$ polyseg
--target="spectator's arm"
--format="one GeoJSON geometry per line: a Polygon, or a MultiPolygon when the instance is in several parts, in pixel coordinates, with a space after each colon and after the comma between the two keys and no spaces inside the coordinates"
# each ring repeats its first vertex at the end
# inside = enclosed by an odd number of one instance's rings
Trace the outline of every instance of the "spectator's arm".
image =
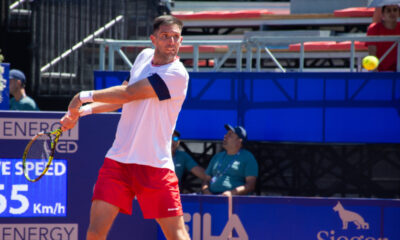
{"type": "Polygon", "coordinates": [[[211,179],[211,177],[206,174],[204,168],[203,168],[199,166],[194,166],[190,171],[196,176],[204,181],[205,181],[209,182],[211,179]]]}
{"type": "Polygon", "coordinates": [[[229,191],[225,191],[225,192],[221,194],[227,196],[234,195],[245,195],[253,191],[254,191],[256,183],[256,177],[254,176],[248,176],[247,178],[246,176],[246,181],[245,185],[239,186],[229,191]]]}
{"type": "Polygon", "coordinates": [[[372,22],[377,22],[377,23],[382,21],[382,15],[381,11],[382,13],[381,7],[376,7],[374,12],[373,15],[372,22]]]}
{"type": "MultiPolygon", "coordinates": [[[[208,194],[208,195],[212,194],[209,189],[209,184],[210,180],[203,180],[201,189],[203,194],[208,194]]],[[[207,175],[206,174],[207,179],[211,179],[211,176],[207,175]]]]}

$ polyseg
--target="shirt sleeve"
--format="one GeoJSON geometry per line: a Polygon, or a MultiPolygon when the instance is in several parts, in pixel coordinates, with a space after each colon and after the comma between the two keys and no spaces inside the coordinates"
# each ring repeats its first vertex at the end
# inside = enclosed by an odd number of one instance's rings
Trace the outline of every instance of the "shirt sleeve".
{"type": "Polygon", "coordinates": [[[188,80],[189,78],[187,73],[182,64],[182,67],[173,67],[169,68],[165,71],[156,72],[160,79],[157,85],[151,83],[160,100],[160,101],[168,99],[181,98],[185,98],[188,84],[188,80]]]}
{"type": "Polygon", "coordinates": [[[247,163],[245,169],[245,175],[246,177],[250,176],[254,176],[257,177],[258,175],[258,164],[256,160],[253,155],[249,151],[246,157],[247,157],[247,163]]]}
{"type": "Polygon", "coordinates": [[[191,169],[195,167],[196,166],[198,166],[197,162],[192,158],[189,154],[185,153],[185,166],[186,170],[191,171],[191,169]]]}

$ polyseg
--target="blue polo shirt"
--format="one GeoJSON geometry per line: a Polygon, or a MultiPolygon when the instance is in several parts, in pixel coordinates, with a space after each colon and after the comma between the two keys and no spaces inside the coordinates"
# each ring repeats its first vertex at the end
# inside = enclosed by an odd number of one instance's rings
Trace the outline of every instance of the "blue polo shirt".
{"type": "Polygon", "coordinates": [[[10,101],[10,110],[16,110],[31,111],[35,111],[40,109],[37,106],[37,105],[33,99],[28,96],[26,96],[17,101],[16,102],[15,98],[11,98],[10,101]]]}
{"type": "Polygon", "coordinates": [[[177,150],[174,155],[173,160],[175,168],[175,172],[178,178],[179,182],[180,182],[183,175],[185,171],[191,171],[192,168],[198,165],[192,157],[188,154],[186,152],[177,150]]]}

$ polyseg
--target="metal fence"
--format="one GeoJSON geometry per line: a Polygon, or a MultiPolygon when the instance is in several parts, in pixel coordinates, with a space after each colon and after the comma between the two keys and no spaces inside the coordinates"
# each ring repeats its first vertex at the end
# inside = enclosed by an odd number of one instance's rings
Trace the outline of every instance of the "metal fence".
{"type": "MultiPolygon", "coordinates": [[[[193,52],[180,54],[181,58],[189,58],[193,60],[193,66],[192,71],[200,71],[199,64],[200,59],[208,58],[213,59],[215,63],[213,68],[209,69],[205,68],[206,71],[224,71],[223,65],[230,59],[234,59],[234,71],[266,71],[261,66],[261,60],[266,58],[274,60],[275,68],[285,71],[278,59],[298,59],[299,62],[297,71],[305,71],[305,59],[310,57],[313,58],[323,58],[327,59],[344,58],[349,60],[349,71],[355,71],[356,66],[359,72],[361,69],[361,59],[368,54],[367,51],[357,52],[355,46],[355,41],[368,42],[393,42],[393,47],[399,44],[400,40],[399,36],[382,36],[370,37],[366,36],[320,37],[272,37],[254,36],[240,40],[184,40],[182,45],[189,45],[193,46],[193,52]],[[320,42],[322,41],[332,41],[339,42],[350,41],[350,46],[349,50],[333,51],[319,51],[305,52],[304,42],[320,42]],[[224,51],[209,53],[199,52],[200,46],[216,46],[216,45],[229,47],[224,51]],[[300,51],[280,51],[282,45],[288,46],[292,43],[300,43],[300,51]],[[280,46],[276,52],[269,50],[278,45],[280,46]]],[[[101,45],[100,49],[99,66],[100,70],[114,70],[116,65],[115,53],[119,54],[120,58],[129,68],[132,64],[126,56],[123,50],[152,46],[150,41],[102,39],[95,39],[95,43],[101,45]],[[105,63],[108,56],[108,68],[105,68],[105,63]],[[108,49],[108,54],[105,54],[105,49],[108,49]]],[[[397,48],[397,54],[399,60],[400,58],[400,48],[397,48]]],[[[397,65],[398,72],[400,70],[400,63],[398,60],[397,65]]],[[[227,70],[232,70],[232,67],[227,70]]]]}
{"type": "Polygon", "coordinates": [[[100,37],[118,39],[142,39],[148,36],[152,29],[152,21],[159,11],[159,0],[74,0],[70,1],[60,0],[44,0],[36,1],[20,0],[16,1],[6,0],[1,3],[2,25],[9,29],[25,29],[32,33],[32,53],[27,55],[32,55],[30,90],[34,96],[69,96],[79,90],[93,88],[93,71],[98,67],[98,45],[93,44],[93,38],[100,37]]]}

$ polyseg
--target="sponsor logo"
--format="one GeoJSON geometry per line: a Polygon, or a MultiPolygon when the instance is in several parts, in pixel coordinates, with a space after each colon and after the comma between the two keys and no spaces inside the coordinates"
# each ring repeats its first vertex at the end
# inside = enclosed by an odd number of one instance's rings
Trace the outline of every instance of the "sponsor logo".
{"type": "MultiPolygon", "coordinates": [[[[58,119],[27,118],[0,118],[0,139],[11,140],[29,140],[39,132],[43,131],[47,132],[56,130],[61,126],[58,119]]],[[[79,123],[73,128],[67,131],[63,132],[57,145],[56,146],[56,152],[61,153],[75,153],[78,149],[78,145],[76,141],[79,140],[79,123]]]]}
{"type": "Polygon", "coordinates": [[[247,233],[238,215],[233,213],[229,218],[223,230],[220,235],[212,235],[212,219],[211,214],[205,213],[202,217],[200,213],[195,213],[192,215],[188,213],[184,213],[184,220],[186,229],[190,230],[192,234],[192,240],[198,240],[202,239],[207,240],[220,240],[233,239],[248,240],[249,238],[247,233]],[[232,233],[234,230],[237,234],[237,237],[232,237],[232,233]],[[189,226],[190,222],[193,223],[189,226]]]}
{"type": "Polygon", "coordinates": [[[78,224],[0,224],[0,232],[1,240],[27,239],[48,240],[78,240],[78,224]]]}
{"type": "Polygon", "coordinates": [[[166,210],[171,211],[175,211],[179,210],[179,207],[175,207],[177,208],[169,208],[166,210]]]}
{"type": "Polygon", "coordinates": [[[339,200],[336,205],[333,207],[333,211],[337,212],[339,218],[342,224],[342,230],[329,230],[331,231],[324,230],[317,232],[317,240],[389,240],[389,238],[383,237],[378,237],[368,236],[367,230],[371,229],[369,224],[361,214],[353,211],[348,210],[344,208],[339,200]],[[352,230],[351,233],[346,233],[347,230],[352,230]],[[359,233],[354,234],[354,230],[359,233]],[[342,233],[336,233],[340,231],[342,233]]]}
{"type": "Polygon", "coordinates": [[[359,229],[369,229],[369,225],[360,214],[344,209],[344,208],[340,202],[338,202],[334,208],[333,206],[333,210],[337,212],[342,222],[342,229],[346,230],[347,228],[348,230],[348,223],[351,222],[355,224],[358,230],[359,229]]]}

